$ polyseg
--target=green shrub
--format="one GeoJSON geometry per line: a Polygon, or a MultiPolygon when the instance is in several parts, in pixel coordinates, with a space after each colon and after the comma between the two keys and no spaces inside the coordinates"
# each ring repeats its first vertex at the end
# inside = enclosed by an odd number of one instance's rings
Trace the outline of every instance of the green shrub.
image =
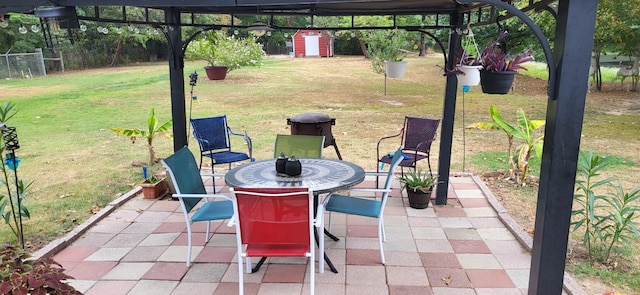
{"type": "Polygon", "coordinates": [[[265,54],[261,46],[253,37],[245,38],[237,38],[234,36],[228,36],[224,33],[220,31],[211,31],[201,39],[192,41],[188,46],[184,56],[190,59],[203,59],[207,61],[210,66],[228,66],[227,72],[246,66],[260,66],[263,58],[265,54]]]}

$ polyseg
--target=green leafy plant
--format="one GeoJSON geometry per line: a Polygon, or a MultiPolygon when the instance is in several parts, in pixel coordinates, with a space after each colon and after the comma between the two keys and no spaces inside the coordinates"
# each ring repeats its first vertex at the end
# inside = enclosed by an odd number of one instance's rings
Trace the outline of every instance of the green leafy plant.
{"type": "Polygon", "coordinates": [[[604,260],[608,260],[611,254],[612,248],[620,242],[628,246],[632,240],[640,237],[637,227],[634,221],[635,214],[640,212],[640,207],[634,204],[640,197],[640,187],[636,187],[630,191],[626,192],[618,179],[611,186],[613,191],[608,193],[609,198],[601,199],[608,204],[611,210],[598,225],[602,225],[603,241],[608,244],[605,251],[604,260]]]}
{"type": "Polygon", "coordinates": [[[535,59],[532,55],[533,51],[532,49],[528,49],[521,53],[510,58],[508,54],[500,48],[500,43],[507,35],[507,31],[502,31],[499,35],[497,39],[493,41],[486,47],[482,51],[479,58],[484,70],[495,72],[504,71],[516,71],[520,69],[528,70],[521,65],[526,62],[532,61],[535,59]]]}
{"type": "Polygon", "coordinates": [[[82,294],[64,280],[73,279],[73,277],[65,274],[62,266],[50,258],[31,259],[30,255],[25,251],[14,246],[5,244],[0,249],[0,294],[42,294],[82,294]]]}
{"type": "MultiPolygon", "coordinates": [[[[0,192],[0,215],[5,223],[10,227],[16,238],[23,245],[22,217],[30,218],[30,212],[25,204],[29,189],[33,182],[29,181],[25,182],[21,179],[17,178],[5,161],[0,160],[0,169],[2,172],[2,177],[0,181],[5,188],[4,192],[0,192]]],[[[13,103],[7,102],[0,107],[0,123],[6,124],[17,112],[13,103]]],[[[0,138],[0,156],[5,154],[5,145],[4,138],[0,138]]]]}
{"type": "Polygon", "coordinates": [[[573,223],[573,232],[584,227],[583,242],[587,248],[589,260],[592,261],[596,258],[594,254],[599,245],[605,248],[600,260],[605,261],[609,260],[612,250],[620,243],[628,246],[632,239],[640,237],[637,227],[633,219],[640,210],[640,206],[636,205],[637,200],[640,199],[640,186],[627,192],[616,178],[595,179],[600,175],[599,171],[610,165],[612,161],[610,157],[602,157],[595,155],[591,152],[587,153],[580,152],[578,163],[578,173],[576,181],[577,187],[574,199],[578,207],[572,211],[573,223]],[[607,185],[612,189],[603,195],[603,188],[598,188],[607,185]]]}
{"type": "Polygon", "coordinates": [[[192,41],[186,49],[185,56],[190,59],[203,59],[207,61],[210,66],[227,66],[227,72],[246,66],[259,66],[265,54],[261,46],[253,37],[247,38],[237,38],[234,36],[227,36],[223,31],[210,31],[203,37],[197,40],[192,41]]]}
{"type": "Polygon", "coordinates": [[[576,182],[577,188],[573,198],[577,206],[576,205],[572,211],[573,222],[572,220],[573,231],[577,231],[581,226],[585,228],[582,238],[584,244],[587,248],[589,260],[592,260],[593,247],[592,241],[603,235],[598,225],[603,216],[597,215],[600,205],[595,201],[605,199],[605,195],[596,193],[596,189],[613,181],[613,177],[600,180],[596,180],[596,177],[600,175],[600,171],[612,163],[610,158],[595,155],[591,152],[587,153],[580,152],[579,156],[577,170],[577,177],[576,182]]]}
{"type": "Polygon", "coordinates": [[[517,183],[524,186],[529,168],[529,159],[534,154],[541,159],[544,136],[536,137],[535,130],[545,125],[545,120],[528,120],[522,107],[517,110],[517,121],[516,125],[512,125],[505,120],[494,105],[491,105],[489,110],[490,116],[493,122],[478,122],[471,124],[470,128],[475,128],[487,130],[501,130],[505,132],[508,138],[508,148],[509,166],[511,177],[516,179],[517,183]],[[514,138],[525,142],[513,149],[513,142],[514,138]],[[515,177],[517,172],[520,173],[519,177],[515,177]]]}
{"type": "Polygon", "coordinates": [[[437,181],[437,177],[432,176],[429,171],[417,170],[411,170],[402,175],[397,177],[398,181],[401,181],[402,187],[415,192],[419,190],[423,192],[427,192],[432,190],[435,185],[437,181]]]}
{"type": "Polygon", "coordinates": [[[156,184],[160,182],[165,180],[165,177],[162,177],[158,175],[154,174],[153,174],[149,176],[142,182],[145,183],[152,184],[156,184]]]}
{"type": "Polygon", "coordinates": [[[372,31],[367,38],[367,53],[372,62],[372,67],[375,73],[381,74],[385,74],[385,61],[393,61],[398,62],[403,60],[407,56],[409,52],[407,49],[409,43],[404,33],[398,30],[394,30],[390,31],[372,31]]]}
{"type": "Polygon", "coordinates": [[[138,136],[146,139],[149,156],[148,165],[151,166],[160,160],[156,157],[153,145],[153,140],[159,136],[165,136],[172,139],[172,134],[168,132],[172,125],[172,121],[171,119],[164,123],[160,124],[153,108],[152,108],[149,116],[147,120],[147,129],[143,130],[136,128],[132,129],[122,128],[117,128],[113,127],[109,129],[116,133],[130,137],[132,143],[135,143],[138,136]]]}

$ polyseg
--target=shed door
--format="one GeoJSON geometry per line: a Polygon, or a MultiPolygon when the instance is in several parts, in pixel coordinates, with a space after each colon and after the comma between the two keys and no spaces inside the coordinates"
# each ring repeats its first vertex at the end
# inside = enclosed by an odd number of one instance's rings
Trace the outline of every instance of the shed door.
{"type": "Polygon", "coordinates": [[[319,36],[306,36],[305,39],[305,56],[319,56],[319,36]]]}

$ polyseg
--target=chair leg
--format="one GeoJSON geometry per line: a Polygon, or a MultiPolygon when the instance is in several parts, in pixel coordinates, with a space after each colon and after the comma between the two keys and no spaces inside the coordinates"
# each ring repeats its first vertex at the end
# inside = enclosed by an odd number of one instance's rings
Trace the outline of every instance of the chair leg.
{"type": "Polygon", "coordinates": [[[376,164],[376,189],[379,188],[379,178],[380,166],[380,162],[379,160],[376,164]]]}
{"type": "Polygon", "coordinates": [[[192,235],[191,227],[191,223],[188,222],[187,224],[188,240],[188,248],[186,264],[189,268],[191,264],[191,257],[192,243],[192,239],[191,235],[192,235]]]}
{"type": "Polygon", "coordinates": [[[324,260],[325,252],[324,237],[321,232],[319,235],[319,246],[318,244],[319,249],[318,262],[319,273],[324,273],[324,266],[325,262],[324,260]]]}
{"type": "Polygon", "coordinates": [[[240,252],[239,250],[237,255],[238,265],[238,275],[239,295],[243,295],[244,294],[243,277],[243,268],[242,257],[240,252]]]}
{"type": "Polygon", "coordinates": [[[384,227],[384,221],[382,215],[379,219],[379,227],[381,230],[382,238],[385,243],[386,241],[386,233],[384,227]]]}
{"type": "MultiPolygon", "coordinates": [[[[212,176],[212,182],[213,192],[211,193],[215,194],[216,193],[215,176],[212,176]]],[[[214,163],[213,157],[211,157],[211,169],[212,169],[211,173],[214,174],[215,174],[214,163]]]]}
{"type": "Polygon", "coordinates": [[[332,212],[329,211],[328,220],[328,227],[327,229],[330,233],[331,231],[331,220],[332,212]]]}
{"type": "Polygon", "coordinates": [[[206,229],[205,242],[204,240],[205,244],[209,241],[210,237],[209,239],[210,233],[210,229],[211,221],[207,221],[206,229]]]}
{"type": "Polygon", "coordinates": [[[384,230],[381,222],[380,221],[383,219],[380,219],[378,228],[378,239],[381,261],[383,265],[386,263],[385,260],[383,247],[383,243],[382,242],[384,234],[384,230]]]}
{"type": "MultiPolygon", "coordinates": [[[[309,256],[309,275],[310,291],[310,295],[314,295],[315,285],[315,256],[314,258],[312,254],[310,258],[309,256]]],[[[316,249],[313,249],[313,245],[314,244],[310,245],[310,251],[314,251],[316,249]]]]}
{"type": "Polygon", "coordinates": [[[252,273],[252,266],[251,259],[250,257],[246,257],[246,262],[245,260],[246,266],[246,273],[252,273]]]}

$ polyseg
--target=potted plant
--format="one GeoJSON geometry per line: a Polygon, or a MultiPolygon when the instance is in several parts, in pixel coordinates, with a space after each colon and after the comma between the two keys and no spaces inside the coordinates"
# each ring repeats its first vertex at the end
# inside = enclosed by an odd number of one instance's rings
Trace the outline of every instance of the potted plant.
{"type": "Polygon", "coordinates": [[[480,84],[480,70],[482,69],[482,65],[478,59],[466,49],[460,48],[456,53],[455,61],[456,59],[455,67],[452,72],[456,74],[458,80],[458,84],[461,85],[474,86],[480,84]]]}
{"type": "Polygon", "coordinates": [[[219,31],[211,31],[203,37],[198,40],[190,42],[185,53],[186,57],[192,59],[205,59],[209,65],[204,67],[209,79],[214,80],[221,80],[225,78],[227,73],[244,66],[259,66],[263,57],[265,54],[261,46],[253,37],[245,38],[237,38],[234,36],[227,36],[225,32],[219,31]]]}
{"type": "Polygon", "coordinates": [[[436,184],[437,178],[431,175],[428,171],[418,170],[414,169],[409,171],[401,176],[397,178],[402,185],[402,188],[405,189],[409,200],[410,207],[417,209],[423,209],[428,207],[433,189],[436,184]]]}
{"type": "Polygon", "coordinates": [[[507,31],[503,31],[496,40],[492,41],[480,54],[480,62],[484,68],[480,72],[482,89],[484,93],[495,94],[506,94],[510,89],[515,75],[518,69],[528,70],[522,64],[529,61],[533,61],[532,49],[528,49],[521,53],[511,57],[499,47],[500,43],[507,35],[507,31]]]}
{"type": "Polygon", "coordinates": [[[374,72],[384,74],[388,77],[393,78],[402,78],[406,71],[407,62],[403,59],[408,55],[409,51],[405,49],[408,45],[405,37],[395,30],[389,36],[389,32],[381,31],[372,32],[368,38],[367,47],[367,52],[372,61],[372,67],[374,72]]]}
{"type": "MultiPolygon", "coordinates": [[[[147,119],[147,130],[143,130],[136,128],[109,128],[115,133],[129,137],[133,144],[138,136],[146,139],[149,156],[147,166],[142,165],[143,169],[144,181],[140,184],[143,188],[143,198],[155,198],[161,196],[167,189],[167,185],[159,164],[159,160],[156,156],[153,145],[154,139],[159,136],[165,136],[172,139],[172,134],[168,132],[172,125],[172,121],[171,119],[162,124],[160,124],[153,108],[152,108],[149,116],[147,119]],[[147,175],[148,166],[151,170],[150,176],[147,175]],[[150,192],[154,192],[153,195],[146,195],[150,192]]],[[[138,162],[134,162],[132,166],[139,166],[138,162]]]]}
{"type": "Polygon", "coordinates": [[[145,179],[140,185],[142,188],[143,199],[153,199],[161,197],[168,192],[168,185],[165,177],[161,174],[153,174],[145,179]]]}
{"type": "Polygon", "coordinates": [[[0,294],[83,294],[69,284],[69,280],[74,278],[64,273],[65,269],[50,257],[34,259],[25,251],[13,245],[5,244],[0,249],[0,262],[2,266],[0,269],[0,294]]]}

